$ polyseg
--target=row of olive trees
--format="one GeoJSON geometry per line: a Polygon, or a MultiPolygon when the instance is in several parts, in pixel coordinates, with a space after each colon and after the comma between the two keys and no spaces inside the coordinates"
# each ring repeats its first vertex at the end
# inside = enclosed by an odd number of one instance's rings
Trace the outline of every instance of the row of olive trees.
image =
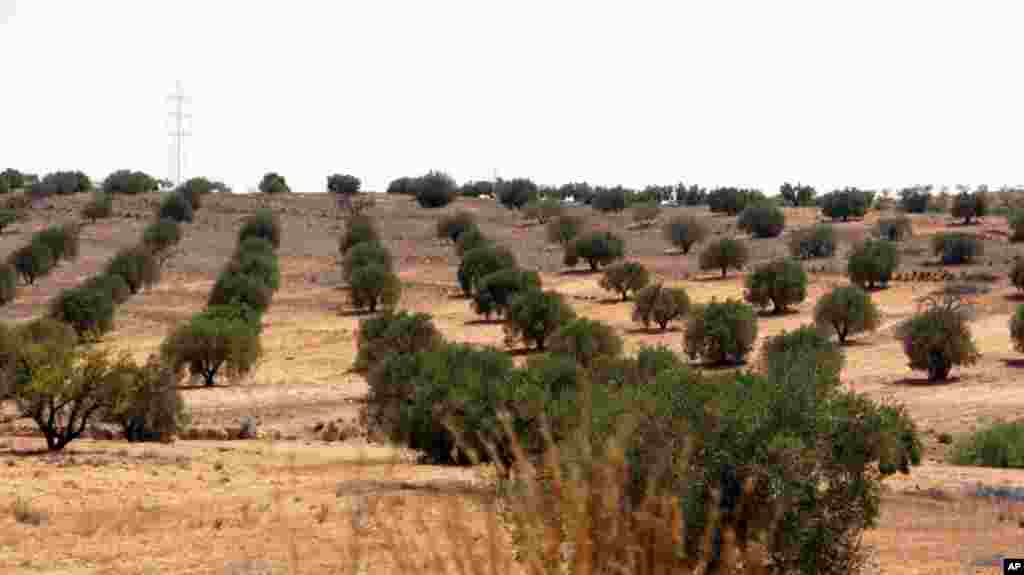
{"type": "Polygon", "coordinates": [[[354,214],[347,219],[345,230],[339,240],[339,249],[342,265],[342,278],[349,285],[351,301],[355,308],[364,309],[372,313],[377,311],[378,307],[390,309],[397,305],[401,295],[401,283],[394,269],[392,255],[385,245],[374,220],[366,214],[354,214]]]}

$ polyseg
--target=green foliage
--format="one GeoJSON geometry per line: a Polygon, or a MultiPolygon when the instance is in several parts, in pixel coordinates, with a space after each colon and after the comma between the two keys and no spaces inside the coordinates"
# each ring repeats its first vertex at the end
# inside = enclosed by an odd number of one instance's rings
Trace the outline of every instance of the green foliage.
{"type": "Polygon", "coordinates": [[[725,301],[713,301],[707,304],[694,306],[688,317],[684,342],[684,349],[691,359],[700,358],[711,365],[740,364],[751,350],[756,339],[758,330],[757,318],[753,308],[739,301],[730,298],[725,301]]]}
{"type": "Polygon", "coordinates": [[[986,191],[978,191],[974,193],[970,193],[963,191],[954,197],[951,214],[954,218],[963,219],[965,224],[969,225],[973,219],[984,217],[988,212],[988,197],[986,191]]]}
{"type": "Polygon", "coordinates": [[[357,177],[346,174],[333,174],[327,177],[327,190],[331,193],[346,195],[354,195],[360,193],[361,181],[357,177]]]}
{"type": "Polygon", "coordinates": [[[888,283],[899,264],[899,255],[894,243],[884,240],[869,239],[855,247],[848,257],[848,273],[851,282],[865,289],[872,289],[878,286],[883,287],[888,283]]]}
{"type": "Polygon", "coordinates": [[[121,425],[126,441],[160,441],[176,433],[189,419],[173,372],[161,364],[158,357],[152,355],[144,365],[129,362],[114,371],[114,376],[120,380],[109,407],[104,414],[104,421],[121,425]]]}
{"type": "Polygon", "coordinates": [[[42,195],[54,194],[59,195],[68,195],[92,191],[93,187],[91,180],[82,171],[60,171],[52,173],[46,175],[39,183],[40,188],[46,190],[42,195]]]}
{"type": "Polygon", "coordinates": [[[931,241],[934,254],[941,256],[941,262],[945,265],[955,265],[972,263],[974,259],[984,255],[984,244],[977,236],[963,233],[943,233],[933,236],[931,241]]]}
{"type": "Polygon", "coordinates": [[[200,210],[203,196],[213,191],[213,183],[202,177],[194,177],[182,183],[175,191],[183,196],[190,204],[193,211],[200,210]]]}
{"type": "Polygon", "coordinates": [[[386,191],[387,194],[402,195],[408,195],[415,196],[416,189],[413,183],[414,179],[409,177],[400,177],[390,182],[386,191]]]}
{"type": "Polygon", "coordinates": [[[880,312],[868,293],[858,286],[854,285],[836,287],[830,292],[820,298],[815,305],[814,316],[815,323],[822,329],[830,329],[836,333],[840,344],[844,344],[849,336],[864,332],[876,330],[880,324],[880,312]]]}
{"type": "Polygon", "coordinates": [[[141,243],[143,247],[153,253],[161,263],[169,256],[171,251],[180,241],[182,237],[179,223],[173,219],[165,218],[151,223],[147,225],[143,232],[141,243]]]}
{"type": "Polygon", "coordinates": [[[781,184],[779,192],[781,197],[787,206],[798,207],[815,205],[816,190],[811,186],[798,183],[795,185],[788,183],[781,184]]]}
{"type": "Polygon", "coordinates": [[[207,306],[244,306],[258,314],[262,314],[268,309],[272,299],[272,290],[261,278],[227,269],[220,275],[212,288],[207,302],[207,306]]]}
{"type": "Polygon", "coordinates": [[[684,254],[688,254],[692,246],[705,240],[709,234],[709,229],[700,219],[693,215],[679,215],[670,219],[663,228],[664,239],[675,247],[681,249],[684,254]]]}
{"type": "Polygon", "coordinates": [[[281,224],[277,215],[271,210],[267,208],[261,208],[248,216],[243,220],[241,228],[238,235],[238,240],[239,244],[251,237],[256,237],[263,238],[271,242],[275,249],[279,247],[281,239],[281,224]]]}
{"type": "Polygon", "coordinates": [[[1011,211],[1007,217],[1007,221],[1011,230],[1010,242],[1019,242],[1024,241],[1024,208],[1016,208],[1011,211]]]}
{"type": "Polygon", "coordinates": [[[109,193],[102,191],[96,191],[90,201],[82,209],[82,217],[89,220],[94,223],[99,219],[107,218],[111,216],[113,211],[113,198],[109,193]]]}
{"type": "Polygon", "coordinates": [[[389,309],[394,307],[398,303],[401,293],[401,283],[396,274],[381,264],[375,263],[358,267],[353,271],[350,282],[352,303],[357,309],[367,309],[371,313],[376,311],[379,306],[389,309]]]}
{"type": "Polygon", "coordinates": [[[806,297],[808,278],[800,263],[791,259],[781,259],[759,265],[746,277],[744,298],[748,302],[758,307],[765,308],[771,303],[774,313],[783,313],[792,305],[802,302],[806,297]]]}
{"type": "Polygon", "coordinates": [[[559,217],[564,215],[565,210],[562,205],[557,199],[550,197],[546,197],[541,199],[536,199],[529,202],[522,208],[522,213],[523,217],[529,220],[536,220],[540,225],[545,225],[559,217]]]}
{"type": "Polygon", "coordinates": [[[876,224],[875,230],[875,234],[878,238],[895,242],[907,240],[913,235],[912,225],[910,219],[906,216],[899,216],[895,217],[880,218],[876,224]]]}
{"type": "Polygon", "coordinates": [[[194,214],[191,202],[182,194],[178,192],[173,192],[164,197],[160,204],[157,214],[157,219],[170,219],[176,222],[192,222],[194,214]]]}
{"type": "Polygon", "coordinates": [[[14,267],[18,275],[22,277],[26,284],[33,285],[36,279],[46,276],[55,267],[55,259],[49,246],[41,242],[34,241],[15,250],[9,257],[8,263],[14,267]]]}
{"type": "Polygon", "coordinates": [[[161,273],[160,263],[151,251],[141,246],[135,246],[121,249],[108,264],[105,271],[106,274],[122,276],[133,295],[144,289],[150,287],[159,282],[161,273]]]}
{"type": "Polygon", "coordinates": [[[0,187],[6,187],[7,192],[23,188],[27,185],[26,179],[24,174],[17,170],[12,168],[8,168],[1,172],[0,173],[0,187]]]}
{"type": "Polygon", "coordinates": [[[548,341],[549,349],[554,353],[564,354],[573,357],[581,366],[590,367],[600,358],[616,358],[622,354],[623,346],[622,340],[610,325],[602,322],[581,317],[572,319],[561,325],[550,337],[548,341]]]}
{"type": "Polygon", "coordinates": [[[738,224],[739,229],[748,233],[757,238],[771,238],[780,235],[785,226],[785,217],[783,211],[776,205],[766,202],[758,202],[747,206],[739,215],[738,224]]]}
{"type": "Polygon", "coordinates": [[[603,289],[619,293],[623,301],[627,300],[630,292],[635,293],[647,286],[650,281],[650,275],[648,271],[642,264],[635,262],[620,262],[606,268],[599,284],[603,289]]]}
{"type": "Polygon", "coordinates": [[[382,240],[374,219],[367,215],[363,214],[347,217],[345,230],[339,241],[339,250],[342,256],[346,254],[348,250],[359,243],[368,242],[373,242],[378,243],[382,240]]]}
{"type": "Polygon", "coordinates": [[[440,239],[445,239],[449,240],[453,243],[457,243],[460,236],[464,233],[477,227],[474,213],[463,210],[458,210],[453,214],[442,216],[437,223],[437,237],[440,239]]]}
{"type": "Polygon", "coordinates": [[[516,258],[510,250],[502,246],[485,245],[471,250],[465,253],[458,269],[457,278],[464,294],[471,296],[478,283],[482,278],[502,269],[517,267],[516,258]]]}
{"type": "Polygon", "coordinates": [[[841,220],[845,222],[852,218],[857,219],[863,217],[871,203],[873,194],[854,188],[846,188],[841,190],[836,190],[824,196],[821,203],[822,211],[825,216],[834,220],[841,220]]]}
{"type": "Polygon", "coordinates": [[[626,209],[628,202],[627,193],[625,189],[621,187],[613,188],[598,188],[595,193],[591,201],[591,206],[596,210],[602,212],[620,212],[626,209]]]}
{"type": "Polygon", "coordinates": [[[64,224],[51,226],[34,234],[31,241],[35,243],[41,243],[47,246],[53,255],[55,263],[61,260],[71,261],[78,258],[80,243],[80,228],[75,224],[64,224]]]}
{"type": "Polygon", "coordinates": [[[479,247],[494,246],[494,242],[487,238],[482,231],[474,227],[459,235],[455,245],[457,254],[461,259],[469,252],[479,247]]]}
{"type": "Polygon", "coordinates": [[[1015,349],[1019,352],[1024,352],[1024,305],[1018,306],[1014,314],[1011,318],[1009,324],[1010,335],[1015,349]]]}
{"type": "Polygon", "coordinates": [[[511,346],[521,339],[527,346],[533,344],[538,350],[545,350],[547,339],[561,326],[577,316],[559,292],[552,291],[528,290],[519,294],[512,299],[506,314],[505,332],[507,345],[511,346]]]}
{"type": "Polygon", "coordinates": [[[840,376],[845,360],[843,353],[825,332],[811,325],[804,325],[792,331],[783,331],[777,335],[767,339],[762,347],[762,359],[766,372],[776,380],[795,375],[800,376],[799,370],[810,366],[815,370],[814,377],[819,383],[833,390],[840,384],[840,376]]]}
{"type": "Polygon", "coordinates": [[[342,261],[342,276],[345,282],[351,283],[352,277],[355,271],[359,268],[372,264],[377,264],[389,271],[393,270],[392,256],[385,246],[379,243],[373,242],[364,242],[355,245],[346,253],[342,261]]]}
{"type": "Polygon", "coordinates": [[[424,208],[440,208],[454,201],[457,196],[457,187],[455,182],[448,174],[434,171],[413,180],[409,184],[419,205],[424,208]]]}
{"type": "Polygon", "coordinates": [[[568,214],[564,214],[555,218],[547,224],[547,236],[548,242],[564,245],[568,244],[578,236],[585,226],[585,220],[580,216],[568,214]]]}
{"type": "Polygon", "coordinates": [[[14,300],[16,293],[18,273],[14,266],[9,263],[0,263],[0,305],[4,305],[14,300]]]}
{"type": "Polygon", "coordinates": [[[998,422],[985,429],[979,430],[964,438],[955,445],[951,458],[952,462],[958,465],[969,465],[996,468],[1024,468],[1024,421],[998,422]]]}
{"type": "Polygon", "coordinates": [[[0,208],[0,232],[1,232],[10,225],[23,218],[17,210],[5,208],[0,208]]]}
{"type": "Polygon", "coordinates": [[[226,267],[226,273],[233,274],[247,275],[258,279],[272,291],[276,291],[280,288],[281,275],[277,257],[275,253],[253,249],[239,249],[226,267]]]}
{"type": "Polygon", "coordinates": [[[829,258],[834,255],[837,243],[833,226],[826,224],[819,224],[812,227],[800,229],[791,233],[789,240],[789,251],[792,256],[800,259],[829,258]]]}
{"type": "Polygon", "coordinates": [[[707,200],[711,213],[725,213],[732,216],[738,215],[741,212],[749,205],[766,199],[764,195],[761,191],[752,189],[743,189],[732,187],[721,187],[713,190],[708,194],[707,200]]]}
{"type": "Polygon", "coordinates": [[[485,195],[490,196],[494,196],[494,185],[492,182],[484,181],[465,182],[459,189],[459,195],[466,197],[478,198],[485,195]]]}
{"type": "Polygon", "coordinates": [[[505,314],[513,297],[527,290],[536,290],[541,288],[541,280],[539,274],[533,271],[527,271],[513,267],[507,267],[494,272],[479,279],[476,283],[476,287],[473,297],[473,307],[475,312],[489,318],[493,314],[500,316],[505,314]]]}
{"type": "Polygon", "coordinates": [[[264,175],[258,187],[260,192],[266,194],[279,194],[290,193],[291,191],[284,177],[274,172],[269,172],[264,175]]]}
{"type": "Polygon", "coordinates": [[[410,356],[420,351],[437,348],[443,341],[443,337],[434,324],[430,315],[423,313],[413,313],[403,310],[396,312],[388,312],[372,317],[360,321],[356,339],[357,353],[353,368],[356,372],[365,373],[379,365],[390,356],[410,356]]]}
{"type": "Polygon", "coordinates": [[[142,194],[158,190],[158,181],[142,171],[118,170],[109,175],[103,182],[101,186],[102,191],[107,194],[114,195],[120,194],[131,195],[142,194]]]}
{"type": "Polygon", "coordinates": [[[914,186],[900,191],[900,196],[899,205],[902,210],[908,213],[926,213],[929,209],[932,198],[930,192],[932,186],[914,186]]]}
{"type": "Polygon", "coordinates": [[[664,331],[670,322],[686,315],[690,308],[690,300],[684,288],[667,288],[659,283],[646,287],[639,291],[635,297],[634,309],[632,318],[634,322],[642,323],[646,329],[652,322],[657,324],[664,331]]]}
{"type": "Polygon", "coordinates": [[[529,179],[521,178],[509,180],[498,180],[494,187],[496,200],[502,205],[511,209],[518,209],[525,206],[537,197],[538,189],[537,185],[529,179]]]}
{"type": "Polygon", "coordinates": [[[91,289],[103,291],[109,295],[115,306],[124,303],[132,294],[130,287],[122,275],[102,273],[91,277],[80,286],[84,289],[91,289]]]}
{"type": "Polygon", "coordinates": [[[749,252],[745,243],[734,238],[723,237],[710,243],[701,254],[699,264],[701,270],[721,269],[723,279],[727,275],[728,269],[732,268],[740,271],[749,259],[749,252]]]}
{"type": "Polygon", "coordinates": [[[172,370],[177,380],[187,368],[190,376],[203,378],[205,385],[213,386],[219,373],[232,378],[241,377],[250,371],[262,353],[258,327],[258,315],[243,305],[220,305],[214,304],[195,316],[187,323],[176,328],[161,345],[161,360],[172,370]]]}
{"type": "Polygon", "coordinates": [[[571,243],[566,244],[563,261],[565,265],[572,267],[577,265],[580,259],[585,260],[589,265],[592,271],[596,271],[603,265],[607,265],[624,256],[624,242],[620,237],[609,231],[594,231],[576,238],[571,243]]]}
{"type": "Polygon", "coordinates": [[[87,339],[97,338],[113,329],[114,304],[111,291],[103,289],[81,286],[79,287],[62,290],[50,305],[49,315],[54,319],[70,325],[82,339],[87,339]]]}
{"type": "Polygon", "coordinates": [[[904,352],[909,357],[911,369],[927,371],[929,382],[945,381],[954,365],[974,365],[980,356],[970,332],[967,315],[957,302],[934,303],[899,327],[898,336],[902,341],[904,352]]]}

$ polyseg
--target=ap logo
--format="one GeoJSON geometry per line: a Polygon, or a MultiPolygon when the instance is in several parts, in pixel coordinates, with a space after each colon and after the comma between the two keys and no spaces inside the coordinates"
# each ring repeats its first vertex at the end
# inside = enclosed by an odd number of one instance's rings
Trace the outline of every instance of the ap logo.
{"type": "Polygon", "coordinates": [[[1024,559],[1016,559],[1004,558],[1003,563],[1003,571],[1004,575],[1010,574],[1019,575],[1024,575],[1024,559]]]}

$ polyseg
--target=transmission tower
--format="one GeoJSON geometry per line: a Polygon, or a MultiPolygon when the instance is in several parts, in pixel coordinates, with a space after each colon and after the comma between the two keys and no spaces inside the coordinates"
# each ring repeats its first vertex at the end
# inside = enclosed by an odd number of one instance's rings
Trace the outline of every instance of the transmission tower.
{"type": "Polygon", "coordinates": [[[173,163],[173,175],[172,180],[176,185],[180,185],[182,180],[182,168],[184,153],[184,138],[192,134],[185,130],[185,120],[191,119],[192,115],[184,112],[184,106],[191,103],[191,98],[185,96],[181,80],[176,83],[176,92],[168,96],[168,102],[172,104],[173,109],[169,114],[173,122],[173,128],[169,134],[173,139],[174,158],[173,163]]]}

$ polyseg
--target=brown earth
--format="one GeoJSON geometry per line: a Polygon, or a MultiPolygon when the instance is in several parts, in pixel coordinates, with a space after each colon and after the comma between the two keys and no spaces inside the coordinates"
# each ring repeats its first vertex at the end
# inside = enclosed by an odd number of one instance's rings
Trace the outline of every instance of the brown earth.
{"type": "MultiPolygon", "coordinates": [[[[209,195],[157,287],[134,297],[118,309],[116,328],[104,341],[141,359],[156,351],[167,331],[202,307],[217,272],[231,254],[239,219],[259,206],[271,206],[283,219],[282,286],[264,320],[264,359],[248,379],[208,389],[191,387],[183,391],[197,428],[232,428],[243,415],[258,418],[261,429],[284,440],[223,441],[191,440],[169,445],[132,445],[116,441],[80,440],[57,456],[26,454],[41,445],[28,421],[7,422],[0,435],[0,571],[16,573],[224,573],[225,563],[246,559],[269,559],[277,572],[341,573],[341,563],[355,571],[353,524],[347,518],[355,501],[371,525],[395,520],[408,545],[425,551],[442,520],[440,510],[461,510],[476,542],[484,531],[488,498],[483,470],[413,465],[402,451],[354,437],[330,444],[319,440],[311,428],[318,422],[341,421],[352,427],[366,382],[349,371],[355,351],[354,335],[361,317],[350,312],[337,280],[336,245],[341,226],[328,196],[297,194],[287,198],[209,195]],[[47,516],[39,527],[16,521],[12,507],[20,499],[47,516]]],[[[975,483],[1024,485],[1024,471],[958,467],[943,462],[948,447],[936,441],[939,433],[962,434],[997,419],[1015,416],[1024,408],[1024,360],[1012,349],[1006,324],[1016,304],[1004,270],[1017,250],[1007,242],[1004,220],[992,217],[975,228],[986,237],[986,257],[955,273],[995,273],[992,292],[979,299],[972,329],[983,358],[976,366],[958,370],[952,383],[928,386],[909,368],[892,328],[915,310],[915,300],[939,283],[899,281],[874,296],[884,315],[883,328],[847,347],[846,385],[872,396],[904,402],[925,434],[927,460],[910,475],[888,479],[880,526],[866,535],[881,573],[999,572],[977,566],[996,555],[1024,555],[1024,510],[985,502],[964,494],[975,483]]],[[[371,213],[379,219],[405,285],[400,307],[430,313],[448,340],[505,346],[500,324],[479,323],[454,282],[457,259],[450,246],[433,238],[437,216],[458,208],[475,211],[487,234],[513,249],[523,265],[541,271],[545,285],[567,295],[578,313],[613,324],[632,352],[642,344],[661,343],[681,351],[681,332],[646,333],[630,322],[631,304],[614,302],[590,274],[564,272],[559,251],[545,244],[542,227],[523,225],[515,214],[484,200],[462,200],[443,210],[420,210],[407,198],[381,197],[371,213]]],[[[21,287],[16,300],[0,309],[0,319],[19,322],[44,312],[50,297],[99,271],[118,248],[135,243],[158,199],[151,197],[118,198],[115,218],[84,229],[81,256],[31,287],[21,287]]],[[[666,282],[685,287],[694,301],[743,296],[740,273],[723,279],[698,271],[696,252],[685,256],[670,253],[658,227],[634,228],[625,214],[605,216],[578,207],[595,225],[619,230],[627,240],[628,258],[642,262],[666,282]]],[[[844,243],[836,259],[814,264],[808,300],[789,315],[760,319],[760,339],[808,322],[815,298],[844,280],[842,261],[850,243],[868,235],[876,214],[864,221],[837,224],[844,243]]],[[[61,198],[33,211],[30,220],[13,225],[0,236],[0,256],[5,256],[45,224],[73,219],[84,198],[61,198]]],[[[914,216],[915,238],[903,246],[903,272],[937,272],[927,248],[928,235],[952,228],[947,217],[914,216]]],[[[373,572],[402,572],[406,551],[372,527],[363,539],[373,572]]],[[[755,261],[786,254],[785,239],[750,240],[755,261]]],[[[810,209],[787,209],[789,229],[815,223],[818,214],[810,209]]],[[[735,233],[735,218],[709,216],[719,234],[735,233]]],[[[663,211],[663,220],[682,208],[663,211]]]]}

